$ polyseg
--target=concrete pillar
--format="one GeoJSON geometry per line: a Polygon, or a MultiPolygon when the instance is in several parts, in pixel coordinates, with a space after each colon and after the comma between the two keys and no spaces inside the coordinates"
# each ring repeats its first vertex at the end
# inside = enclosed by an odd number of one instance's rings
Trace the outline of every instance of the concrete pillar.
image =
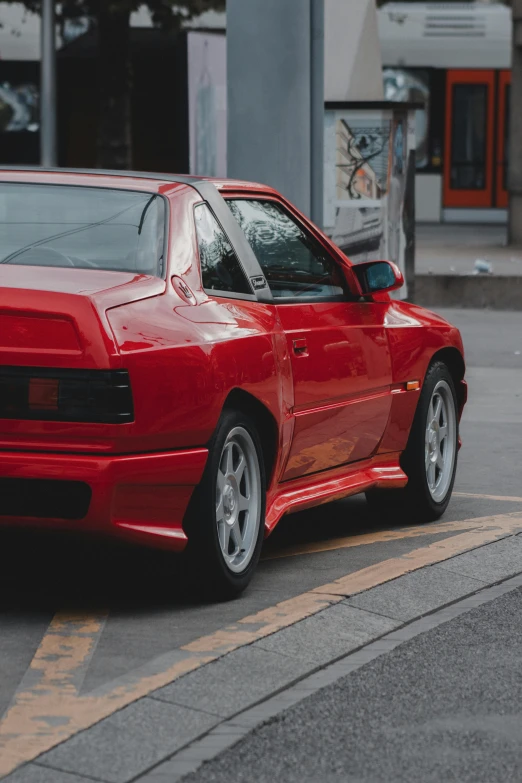
{"type": "Polygon", "coordinates": [[[56,94],[55,9],[54,0],[44,0],[42,7],[41,36],[41,76],[40,131],[41,165],[45,167],[53,167],[57,165],[56,94]]]}
{"type": "Polygon", "coordinates": [[[513,0],[512,4],[513,20],[513,46],[510,121],[509,166],[509,188],[510,194],[508,235],[510,244],[517,245],[522,245],[522,146],[520,142],[522,138],[522,0],[513,0]]]}
{"type": "MultiPolygon", "coordinates": [[[[323,160],[323,142],[318,122],[313,123],[312,107],[320,105],[322,123],[324,98],[318,92],[319,81],[323,86],[323,79],[312,78],[312,52],[321,50],[320,41],[312,42],[315,0],[227,0],[228,147],[228,176],[265,183],[278,189],[307,215],[312,215],[312,181],[321,180],[318,171],[312,177],[312,161],[323,160]]],[[[321,215],[313,215],[319,222],[321,215]]]]}

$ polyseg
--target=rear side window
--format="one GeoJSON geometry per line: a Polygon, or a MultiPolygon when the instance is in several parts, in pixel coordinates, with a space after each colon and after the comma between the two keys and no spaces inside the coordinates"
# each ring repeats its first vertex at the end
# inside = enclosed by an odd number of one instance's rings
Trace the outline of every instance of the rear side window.
{"type": "Polygon", "coordinates": [[[269,285],[274,298],[292,299],[336,299],[345,297],[345,284],[341,270],[318,241],[299,223],[278,204],[269,200],[236,199],[226,201],[244,232],[256,256],[269,285]]]}
{"type": "Polygon", "coordinates": [[[235,252],[221,227],[207,205],[202,204],[195,207],[195,220],[200,259],[203,286],[205,290],[235,293],[240,294],[252,294],[252,290],[235,252]]]}
{"type": "Polygon", "coordinates": [[[165,203],[163,198],[156,194],[115,189],[0,182],[0,263],[49,267],[70,267],[146,274],[162,276],[165,229],[165,203]]]}

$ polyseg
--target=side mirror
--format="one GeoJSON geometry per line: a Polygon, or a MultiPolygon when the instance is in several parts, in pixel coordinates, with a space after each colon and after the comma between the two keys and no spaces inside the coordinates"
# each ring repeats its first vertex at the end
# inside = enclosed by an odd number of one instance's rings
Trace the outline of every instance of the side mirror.
{"type": "Polygon", "coordinates": [[[383,293],[398,289],[404,285],[404,278],[402,273],[398,266],[393,263],[386,261],[371,261],[352,265],[351,270],[357,279],[364,297],[379,293],[383,293]]]}

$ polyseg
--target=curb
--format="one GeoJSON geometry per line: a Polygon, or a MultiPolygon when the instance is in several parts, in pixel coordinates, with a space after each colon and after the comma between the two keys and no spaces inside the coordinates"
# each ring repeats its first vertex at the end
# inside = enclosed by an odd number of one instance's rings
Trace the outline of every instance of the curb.
{"type": "Polygon", "coordinates": [[[522,534],[515,533],[414,571],[355,594],[261,640],[231,652],[128,706],[20,767],[4,779],[6,783],[86,783],[92,779],[112,783],[174,783],[233,745],[251,731],[307,696],[415,636],[522,585],[522,534]],[[216,699],[223,688],[223,678],[218,676],[220,665],[226,669],[225,693],[230,691],[230,673],[239,674],[241,661],[248,676],[245,705],[235,709],[210,707],[203,701],[209,693],[216,699]],[[265,695],[254,695],[252,689],[256,660],[258,677],[266,675],[265,695]],[[186,719],[196,721],[184,738],[175,736],[186,719]],[[259,675],[259,660],[264,667],[259,675]]]}
{"type": "Polygon", "coordinates": [[[303,679],[296,684],[261,703],[220,724],[206,735],[175,755],[171,760],[161,765],[150,773],[137,779],[135,783],[160,783],[168,777],[169,783],[177,783],[185,776],[195,772],[205,763],[210,761],[226,750],[230,749],[248,734],[306,698],[331,685],[381,656],[390,652],[402,644],[459,616],[522,586],[522,573],[505,581],[479,591],[461,600],[445,606],[429,615],[423,616],[376,640],[303,679]]]}
{"type": "Polygon", "coordinates": [[[414,303],[429,308],[445,307],[505,310],[515,311],[522,310],[522,276],[478,275],[456,275],[419,274],[415,275],[414,303]]]}

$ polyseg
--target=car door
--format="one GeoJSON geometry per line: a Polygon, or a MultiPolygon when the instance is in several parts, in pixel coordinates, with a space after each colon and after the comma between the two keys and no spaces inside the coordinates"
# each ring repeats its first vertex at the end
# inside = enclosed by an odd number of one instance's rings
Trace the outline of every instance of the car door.
{"type": "Polygon", "coordinates": [[[294,389],[294,427],[292,444],[282,479],[287,480],[369,458],[377,449],[390,413],[392,373],[389,349],[384,324],[387,302],[358,302],[348,293],[344,273],[337,261],[305,222],[280,200],[269,196],[228,199],[229,206],[243,229],[269,284],[291,357],[294,389]]]}

